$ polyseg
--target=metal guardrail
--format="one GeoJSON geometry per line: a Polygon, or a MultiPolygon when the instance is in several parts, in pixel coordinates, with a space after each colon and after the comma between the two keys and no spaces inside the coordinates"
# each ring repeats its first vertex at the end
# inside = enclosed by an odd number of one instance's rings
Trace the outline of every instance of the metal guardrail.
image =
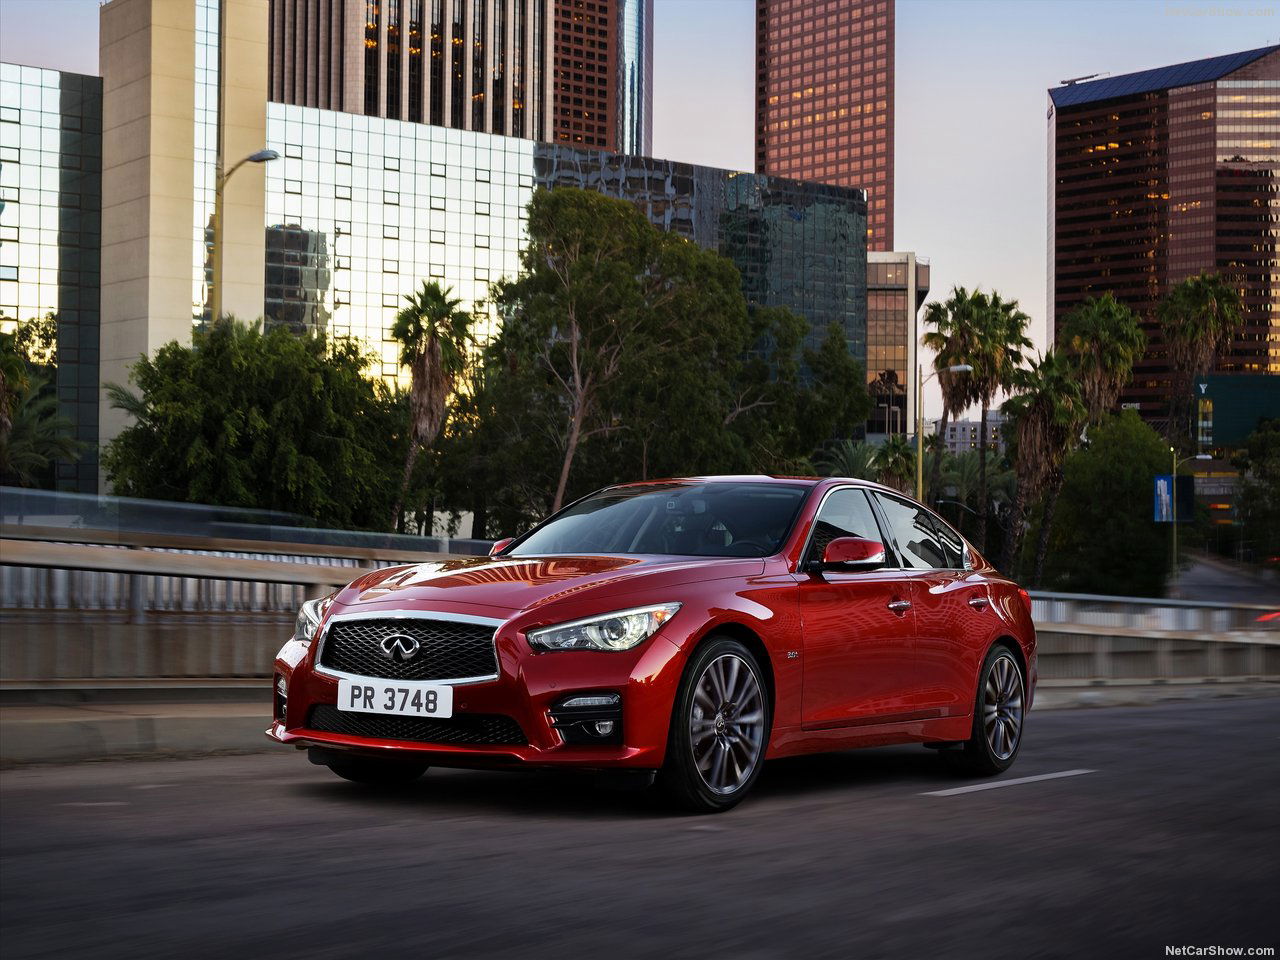
{"type": "Polygon", "coordinates": [[[1239,631],[1280,630],[1280,610],[1273,606],[1232,604],[1153,598],[1108,596],[1032,591],[1032,619],[1038,624],[1066,624],[1116,629],[1215,634],[1239,631]]]}
{"type": "MultiPolygon", "coordinates": [[[[5,641],[0,646],[0,690],[60,685],[78,687],[129,680],[160,682],[170,678],[254,678],[268,675],[272,655],[287,634],[298,606],[308,596],[356,578],[364,569],[407,560],[441,560],[448,554],[356,549],[326,551],[343,555],[195,549],[204,539],[112,533],[86,544],[0,537],[0,607],[5,641]]],[[[1049,683],[1184,682],[1196,680],[1273,679],[1280,674],[1280,617],[1266,619],[1270,608],[1143,598],[1033,593],[1033,612],[1040,630],[1040,676],[1049,683]]]]}
{"type": "Polygon", "coordinates": [[[127,611],[132,621],[139,622],[150,612],[228,612],[293,613],[309,594],[352,581],[364,571],[398,563],[446,559],[449,554],[334,549],[339,556],[183,548],[176,543],[201,544],[201,539],[165,538],[175,546],[141,546],[147,537],[131,536],[116,544],[59,542],[0,538],[0,608],[14,610],[81,611],[127,611]]]}
{"type": "Polygon", "coordinates": [[[263,552],[280,552],[277,546],[306,545],[299,553],[324,553],[337,549],[361,549],[408,552],[444,552],[475,555],[487,553],[489,541],[460,538],[429,537],[381,532],[322,529],[312,527],[306,517],[276,511],[5,487],[0,487],[0,522],[6,529],[5,536],[25,536],[15,530],[27,528],[44,528],[53,532],[36,533],[25,538],[91,542],[87,535],[135,536],[154,535],[196,540],[252,542],[263,552]]]}
{"type": "MultiPolygon", "coordinates": [[[[128,610],[139,616],[148,610],[184,612],[240,611],[291,612],[305,599],[308,588],[343,585],[362,571],[400,563],[440,560],[451,554],[390,548],[336,546],[319,548],[300,543],[265,544],[249,541],[103,530],[80,530],[0,524],[0,608],[38,610],[128,610]]],[[[1264,605],[1245,605],[1152,598],[1106,596],[1032,591],[1032,618],[1040,625],[1067,624],[1076,627],[1209,634],[1280,629],[1280,610],[1264,605]]]]}

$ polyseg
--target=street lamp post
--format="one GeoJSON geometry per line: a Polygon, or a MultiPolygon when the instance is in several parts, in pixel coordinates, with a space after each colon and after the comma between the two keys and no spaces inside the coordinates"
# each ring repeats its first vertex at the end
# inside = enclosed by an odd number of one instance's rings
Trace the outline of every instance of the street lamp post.
{"type": "Polygon", "coordinates": [[[215,197],[212,277],[210,284],[211,321],[216,321],[222,314],[222,277],[224,214],[224,190],[227,182],[245,163],[263,163],[277,159],[279,155],[275,150],[263,149],[241,159],[223,173],[221,155],[217,160],[215,176],[215,197]]]}
{"type": "Polygon", "coordinates": [[[1171,511],[1172,521],[1171,525],[1172,547],[1172,584],[1175,588],[1178,575],[1178,560],[1177,529],[1178,519],[1177,470],[1182,464],[1195,460],[1212,460],[1211,454],[1199,454],[1178,459],[1175,447],[1169,446],[1172,464],[1171,483],[1171,511]]]}
{"type": "MultiPolygon", "coordinates": [[[[917,450],[916,489],[916,499],[923,503],[923,429],[922,396],[924,382],[937,376],[940,371],[936,370],[927,377],[923,376],[923,365],[917,363],[916,392],[916,428],[917,450]]],[[[949,373],[965,373],[973,371],[973,367],[968,364],[956,364],[944,368],[949,373]]]]}

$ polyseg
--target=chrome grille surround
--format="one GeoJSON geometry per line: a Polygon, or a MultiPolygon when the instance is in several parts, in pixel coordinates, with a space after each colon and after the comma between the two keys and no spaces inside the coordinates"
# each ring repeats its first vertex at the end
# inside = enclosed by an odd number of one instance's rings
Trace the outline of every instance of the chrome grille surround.
{"type": "MultiPolygon", "coordinates": [[[[406,680],[418,680],[459,685],[492,681],[499,677],[495,642],[497,629],[504,621],[500,619],[434,611],[389,610],[385,611],[336,614],[326,621],[316,642],[314,669],[317,674],[332,678],[406,680]],[[335,658],[330,650],[329,660],[341,659],[341,666],[326,663],[327,648],[333,640],[335,630],[344,627],[374,626],[367,621],[382,621],[388,633],[397,626],[416,635],[425,631],[425,651],[406,664],[399,664],[383,656],[371,643],[364,656],[335,658]],[[482,638],[485,655],[482,661],[476,648],[461,656],[449,648],[451,638],[430,635],[446,633],[449,624],[471,628],[465,642],[475,647],[482,638]],[[477,670],[483,662],[484,672],[465,672],[461,675],[427,676],[440,671],[429,668],[433,662],[442,662],[451,657],[477,670]],[[358,672],[350,668],[357,665],[370,667],[373,672],[358,672]],[[423,669],[397,670],[396,667],[414,667],[423,664],[423,669]],[[488,629],[476,633],[476,627],[488,629]]],[[[344,639],[344,645],[350,647],[350,641],[344,639]]]]}

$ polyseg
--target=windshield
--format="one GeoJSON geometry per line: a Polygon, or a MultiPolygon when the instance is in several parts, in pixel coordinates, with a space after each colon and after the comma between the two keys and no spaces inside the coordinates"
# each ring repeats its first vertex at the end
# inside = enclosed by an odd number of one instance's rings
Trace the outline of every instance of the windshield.
{"type": "Polygon", "coordinates": [[[504,554],[510,556],[561,554],[646,554],[721,557],[763,557],[776,553],[784,542],[810,486],[752,482],[715,481],[658,484],[608,489],[575,504],[531,532],[504,554]]]}

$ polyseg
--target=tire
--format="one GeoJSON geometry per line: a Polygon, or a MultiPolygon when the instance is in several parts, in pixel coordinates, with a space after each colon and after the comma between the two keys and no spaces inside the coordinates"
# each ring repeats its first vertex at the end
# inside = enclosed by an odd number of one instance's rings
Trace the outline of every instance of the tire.
{"type": "Polygon", "coordinates": [[[989,776],[1004,772],[1012,765],[1020,750],[1025,728],[1026,698],[1025,676],[1018,657],[1007,645],[996,644],[988,653],[983,663],[975,696],[971,738],[958,750],[944,751],[944,755],[961,772],[975,776],[989,776]]]}
{"type": "Polygon", "coordinates": [[[760,775],[771,728],[772,706],[761,666],[752,652],[737,640],[715,636],[698,647],[686,667],[673,708],[665,763],[659,774],[660,785],[677,807],[699,813],[721,812],[732,808],[746,796],[760,775]]]}
{"type": "Polygon", "coordinates": [[[346,780],[370,786],[387,787],[404,786],[417,780],[429,769],[426,763],[384,760],[362,757],[350,757],[334,761],[326,764],[333,773],[346,780]]]}

